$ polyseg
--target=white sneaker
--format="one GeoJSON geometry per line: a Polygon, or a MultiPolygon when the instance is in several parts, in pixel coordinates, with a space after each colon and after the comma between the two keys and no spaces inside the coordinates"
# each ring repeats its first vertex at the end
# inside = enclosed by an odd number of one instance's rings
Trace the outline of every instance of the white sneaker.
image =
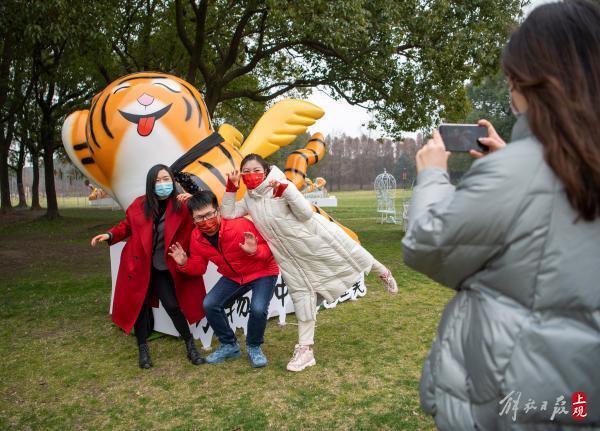
{"type": "Polygon", "coordinates": [[[389,293],[394,294],[398,292],[398,289],[397,284],[394,278],[389,270],[387,270],[387,272],[379,276],[380,280],[381,279],[384,286],[387,290],[389,293]]]}
{"type": "Polygon", "coordinates": [[[287,370],[295,372],[301,371],[308,367],[316,365],[316,361],[314,357],[313,351],[310,346],[303,346],[296,344],[293,356],[287,365],[287,370]]]}

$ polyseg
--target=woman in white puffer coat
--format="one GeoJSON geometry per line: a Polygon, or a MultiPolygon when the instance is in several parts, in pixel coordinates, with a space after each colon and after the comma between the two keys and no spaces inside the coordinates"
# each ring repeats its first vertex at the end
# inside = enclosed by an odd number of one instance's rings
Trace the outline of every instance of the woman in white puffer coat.
{"type": "Polygon", "coordinates": [[[294,305],[298,321],[299,339],[292,358],[286,368],[291,371],[299,371],[316,364],[312,348],[314,337],[317,303],[317,295],[329,302],[335,301],[359,279],[361,273],[374,269],[390,293],[397,293],[397,285],[389,270],[375,259],[371,254],[355,241],[339,226],[314,212],[311,205],[277,167],[271,166],[259,155],[249,154],[241,162],[241,172],[235,171],[228,175],[227,189],[222,202],[222,217],[231,219],[249,214],[258,230],[268,244],[279,266],[294,305]],[[249,191],[236,203],[236,192],[239,186],[240,176],[249,191]]]}

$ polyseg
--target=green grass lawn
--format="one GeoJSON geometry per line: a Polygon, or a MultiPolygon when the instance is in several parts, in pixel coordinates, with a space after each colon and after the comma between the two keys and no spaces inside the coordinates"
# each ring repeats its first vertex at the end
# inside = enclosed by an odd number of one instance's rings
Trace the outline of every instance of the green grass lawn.
{"type": "Polygon", "coordinates": [[[110,269],[108,249],[89,247],[89,239],[117,222],[123,212],[97,209],[62,209],[62,218],[52,222],[32,217],[29,211],[0,219],[1,341],[0,348],[0,429],[101,429],[260,430],[264,429],[317,430],[434,429],[433,421],[421,412],[418,401],[418,380],[443,307],[452,293],[406,267],[402,261],[401,241],[403,234],[401,225],[378,225],[374,192],[336,192],[340,206],[326,211],[359,234],[363,246],[393,270],[401,292],[394,297],[385,292],[374,275],[367,278],[368,296],[319,313],[315,351],[318,365],[298,374],[284,370],[298,336],[293,315],[288,316],[288,325],[279,327],[275,318],[268,322],[264,349],[271,363],[265,369],[251,370],[246,357],[225,364],[193,366],[186,360],[183,342],[167,335],[149,343],[155,367],[148,371],[137,368],[137,350],[134,337],[127,337],[111,323],[108,313],[110,294],[110,269]]]}

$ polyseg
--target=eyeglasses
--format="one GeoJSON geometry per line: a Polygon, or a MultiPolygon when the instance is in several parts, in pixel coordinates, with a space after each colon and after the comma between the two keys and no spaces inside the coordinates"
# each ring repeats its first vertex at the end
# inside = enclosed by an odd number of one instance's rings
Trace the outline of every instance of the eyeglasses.
{"type": "Polygon", "coordinates": [[[218,210],[214,210],[214,211],[207,213],[203,215],[195,216],[193,217],[193,221],[198,222],[204,221],[213,217],[218,213],[218,210]]]}

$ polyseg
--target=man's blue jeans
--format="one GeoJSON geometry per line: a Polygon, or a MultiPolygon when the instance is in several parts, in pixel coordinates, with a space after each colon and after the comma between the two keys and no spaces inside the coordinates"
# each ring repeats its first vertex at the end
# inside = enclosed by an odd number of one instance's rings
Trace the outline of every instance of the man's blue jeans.
{"type": "Polygon", "coordinates": [[[207,294],[203,303],[207,319],[219,340],[223,344],[231,344],[237,342],[235,334],[231,328],[225,312],[225,306],[232,303],[236,299],[251,290],[252,294],[247,331],[246,345],[259,345],[263,343],[268,314],[268,307],[274,292],[277,276],[270,276],[262,277],[241,286],[237,283],[223,276],[207,294]]]}

